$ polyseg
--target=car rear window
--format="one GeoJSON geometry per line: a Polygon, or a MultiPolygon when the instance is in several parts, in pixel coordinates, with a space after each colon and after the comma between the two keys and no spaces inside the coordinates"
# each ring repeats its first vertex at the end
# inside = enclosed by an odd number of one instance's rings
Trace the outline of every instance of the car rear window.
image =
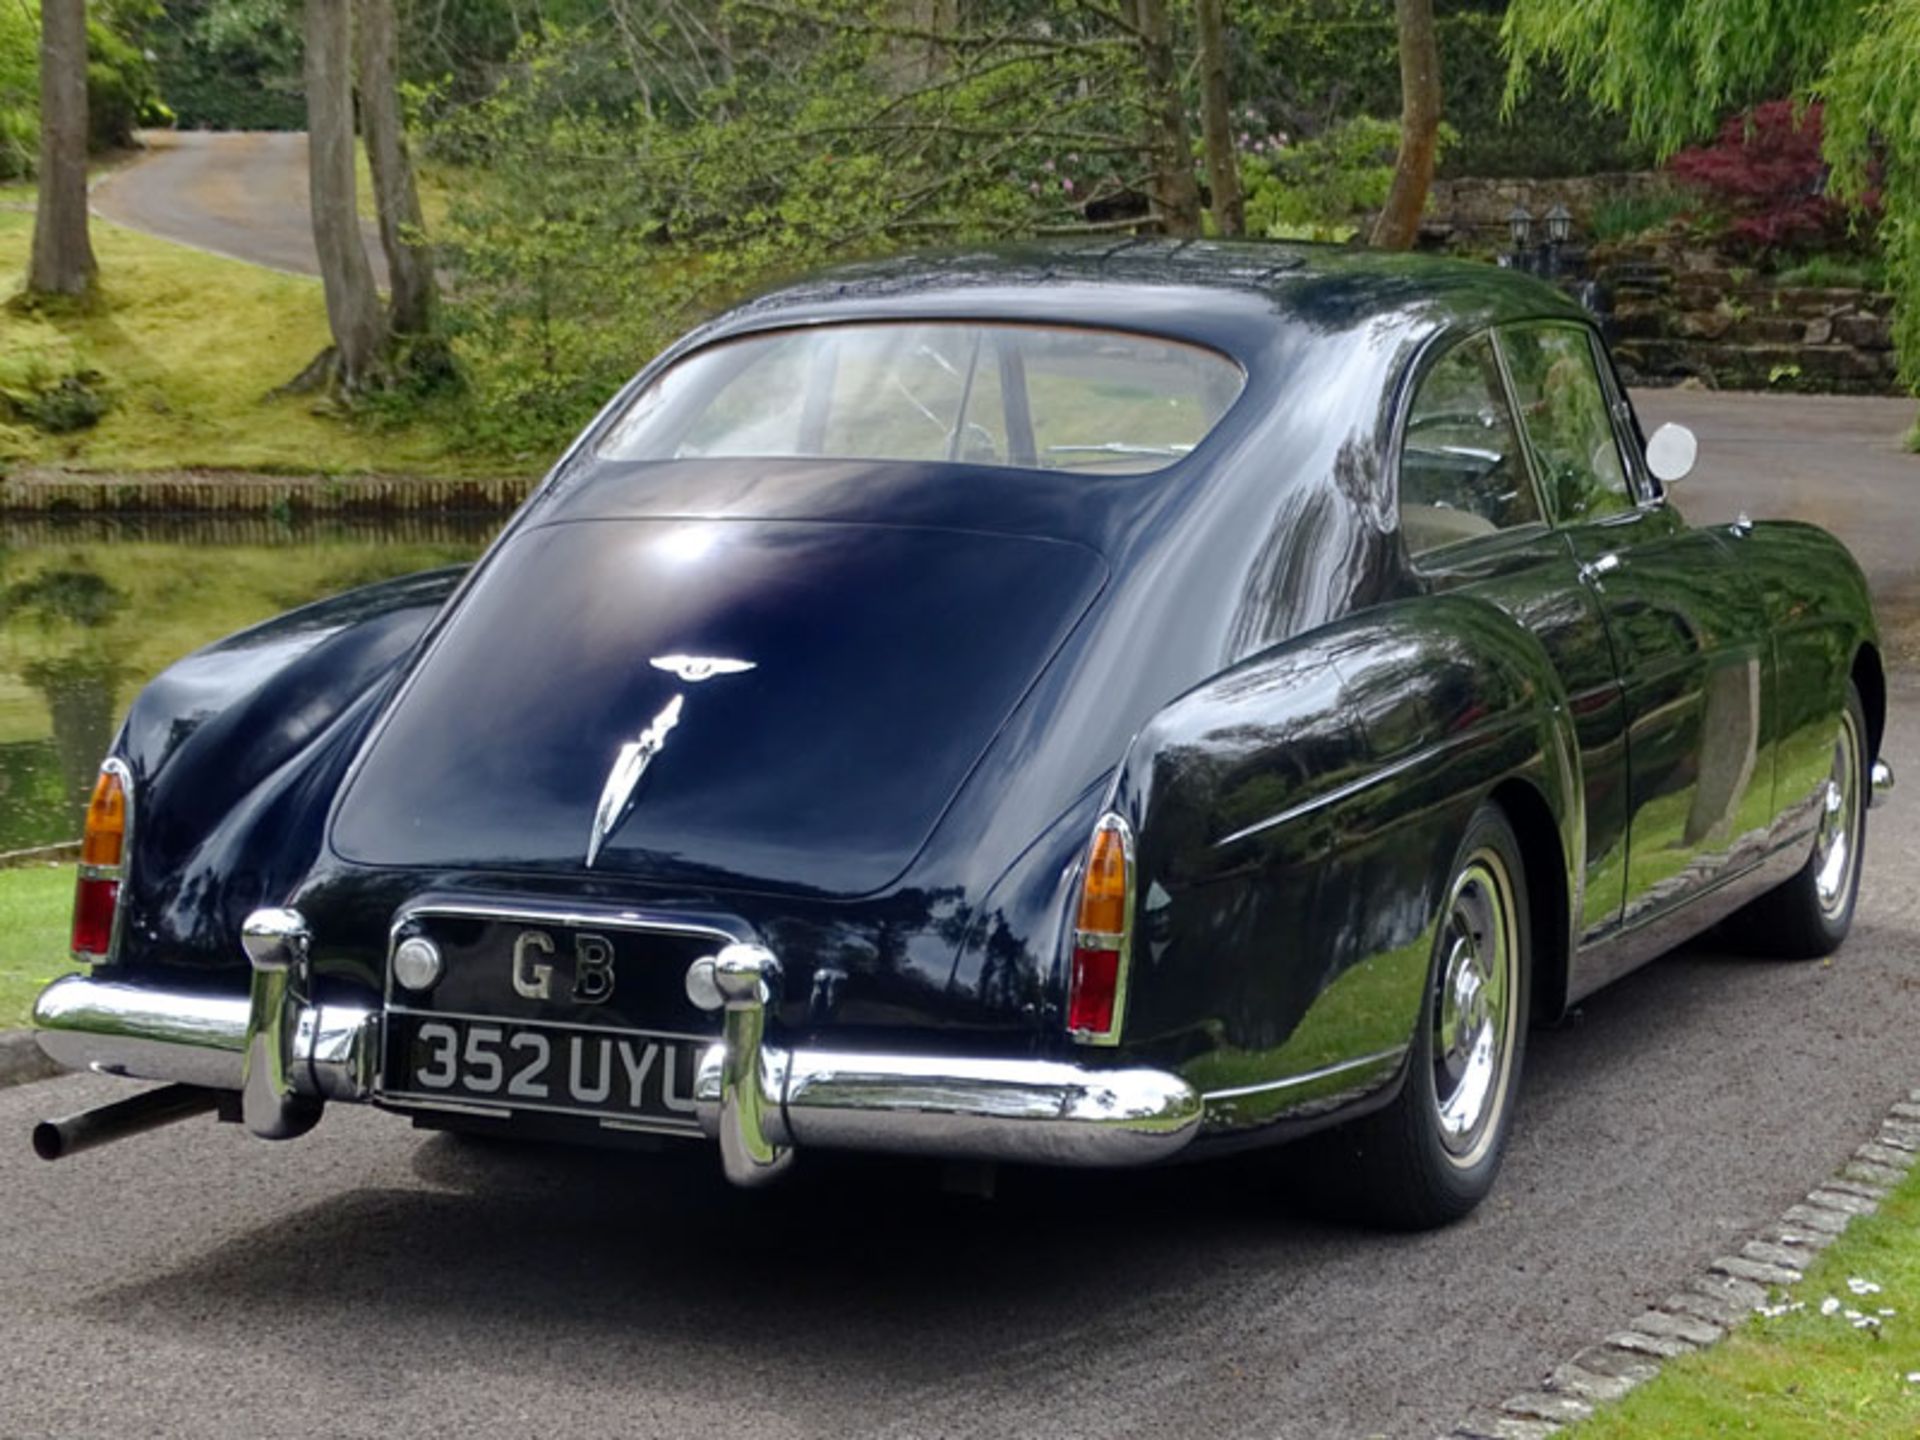
{"type": "Polygon", "coordinates": [[[1029,325],[946,323],[841,325],[775,332],[717,344],[695,352],[668,369],[635,397],[597,447],[600,456],[624,461],[724,457],[871,459],[959,463],[1098,474],[1139,474],[1166,468],[1199,444],[1238,396],[1246,380],[1239,366],[1211,349],[1118,331],[1029,325]]]}

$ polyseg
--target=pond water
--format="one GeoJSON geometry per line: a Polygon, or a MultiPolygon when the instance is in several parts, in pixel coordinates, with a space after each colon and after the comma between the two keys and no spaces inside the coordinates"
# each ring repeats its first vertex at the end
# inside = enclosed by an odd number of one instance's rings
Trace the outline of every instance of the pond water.
{"type": "Polygon", "coordinates": [[[0,853],[77,838],[97,767],[138,689],[174,660],[213,640],[298,605],[374,581],[473,560],[502,523],[497,517],[401,517],[388,522],[282,523],[267,517],[83,517],[0,521],[0,853]]]}

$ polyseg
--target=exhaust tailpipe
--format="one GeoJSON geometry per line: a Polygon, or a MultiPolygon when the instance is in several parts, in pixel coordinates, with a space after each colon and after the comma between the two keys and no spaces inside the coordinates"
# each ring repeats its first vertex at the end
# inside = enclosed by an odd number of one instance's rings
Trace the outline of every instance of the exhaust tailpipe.
{"type": "Polygon", "coordinates": [[[170,1084],[62,1118],[39,1122],[32,1131],[32,1145],[38,1157],[51,1162],[103,1144],[216,1110],[223,1092],[184,1084],[170,1084]]]}

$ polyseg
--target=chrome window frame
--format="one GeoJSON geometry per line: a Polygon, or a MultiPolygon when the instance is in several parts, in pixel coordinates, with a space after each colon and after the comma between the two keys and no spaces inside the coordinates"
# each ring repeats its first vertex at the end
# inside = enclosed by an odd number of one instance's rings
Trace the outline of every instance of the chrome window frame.
{"type": "Polygon", "coordinates": [[[1491,327],[1500,369],[1508,391],[1509,400],[1549,526],[1556,531],[1592,524],[1602,524],[1641,512],[1650,506],[1640,479],[1640,469],[1622,437],[1610,356],[1605,365],[1600,363],[1605,347],[1592,323],[1568,315],[1507,322],[1491,327]],[[1577,331],[1586,341],[1587,354],[1607,416],[1609,430],[1621,462],[1629,504],[1607,515],[1568,517],[1560,515],[1552,505],[1531,431],[1526,425],[1510,363],[1505,352],[1505,337],[1511,333],[1551,329],[1577,331]]]}
{"type": "Polygon", "coordinates": [[[1444,331],[1429,340],[1406,369],[1400,385],[1389,441],[1393,491],[1391,509],[1395,542],[1404,566],[1415,575],[1423,574],[1428,557],[1453,555],[1466,546],[1483,545],[1546,533],[1554,527],[1516,406],[1504,356],[1497,341],[1495,325],[1464,332],[1444,331]],[[1497,530],[1492,535],[1468,537],[1415,554],[1408,547],[1402,522],[1404,453],[1413,408],[1423,387],[1434,368],[1457,349],[1484,340],[1493,356],[1500,387],[1497,397],[1504,406],[1521,454],[1521,462],[1541,520],[1497,530]]]}

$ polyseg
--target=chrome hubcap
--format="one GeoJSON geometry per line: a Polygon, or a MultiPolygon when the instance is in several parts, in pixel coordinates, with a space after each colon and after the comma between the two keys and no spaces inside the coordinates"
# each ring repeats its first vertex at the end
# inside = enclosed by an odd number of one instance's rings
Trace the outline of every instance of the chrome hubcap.
{"type": "Polygon", "coordinates": [[[1859,743],[1853,715],[1845,711],[1835,745],[1832,766],[1824,791],[1814,849],[1813,861],[1816,896],[1822,915],[1830,919],[1844,911],[1850,899],[1859,850],[1861,812],[1859,743]]]}
{"type": "Polygon", "coordinates": [[[1494,1123],[1504,1102],[1513,1041],[1516,952],[1516,927],[1511,890],[1504,862],[1492,851],[1475,852],[1454,882],[1443,923],[1440,966],[1436,969],[1433,1040],[1434,1097],[1441,1139],[1448,1155],[1463,1166],[1475,1164],[1484,1153],[1496,1128],[1494,1123]]]}

